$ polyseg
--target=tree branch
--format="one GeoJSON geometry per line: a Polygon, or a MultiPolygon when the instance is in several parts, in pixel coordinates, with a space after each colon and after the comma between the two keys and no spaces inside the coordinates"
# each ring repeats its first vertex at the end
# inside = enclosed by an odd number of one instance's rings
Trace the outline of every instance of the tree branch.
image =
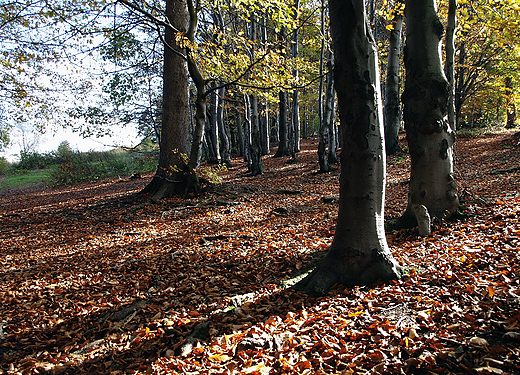
{"type": "Polygon", "coordinates": [[[152,14],[143,9],[127,0],[116,0],[116,1],[121,3],[132,10],[142,14],[143,15],[156,25],[166,27],[170,29],[176,33],[180,33],[180,31],[168,22],[160,20],[152,14]]]}

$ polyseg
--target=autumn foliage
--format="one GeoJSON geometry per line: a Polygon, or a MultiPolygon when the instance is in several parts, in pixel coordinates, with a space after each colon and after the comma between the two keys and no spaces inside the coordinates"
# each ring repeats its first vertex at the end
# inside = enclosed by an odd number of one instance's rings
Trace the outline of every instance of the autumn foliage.
{"type": "MultiPolygon", "coordinates": [[[[319,175],[316,153],[317,139],[304,142],[297,163],[285,163],[289,159],[265,157],[266,174],[256,177],[248,176],[246,166],[237,159],[227,172],[220,172],[225,182],[190,200],[173,198],[146,205],[146,197],[134,198],[149,180],[112,180],[57,189],[1,192],[0,200],[0,374],[151,373],[252,374],[376,373],[513,374],[520,373],[520,199],[519,192],[520,139],[509,132],[493,136],[458,139],[456,169],[463,207],[458,222],[436,222],[432,235],[420,239],[414,229],[386,233],[393,254],[408,271],[406,276],[389,284],[353,288],[335,287],[325,297],[313,298],[283,284],[326,251],[334,234],[339,171],[319,175]]],[[[387,189],[387,219],[397,218],[405,208],[410,163],[404,153],[389,158],[387,189]]]]}

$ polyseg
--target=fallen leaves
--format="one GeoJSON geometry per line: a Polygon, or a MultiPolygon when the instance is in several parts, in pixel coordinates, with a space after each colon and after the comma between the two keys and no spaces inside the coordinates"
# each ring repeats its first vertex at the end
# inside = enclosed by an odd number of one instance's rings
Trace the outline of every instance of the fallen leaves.
{"type": "MultiPolygon", "coordinates": [[[[347,289],[339,286],[326,296],[316,299],[280,284],[329,247],[333,236],[336,205],[322,201],[325,194],[332,197],[338,182],[337,175],[318,175],[313,148],[309,140],[297,163],[288,168],[281,159],[266,159],[267,174],[260,177],[240,177],[244,165],[231,168],[222,177],[230,183],[218,191],[186,201],[170,199],[135,210],[129,195],[143,187],[143,181],[109,182],[1,197],[0,276],[0,373],[196,373],[200,374],[423,373],[513,374],[520,372],[520,254],[520,199],[518,195],[518,171],[499,176],[487,172],[506,169],[518,159],[518,150],[500,147],[508,139],[504,137],[458,141],[458,174],[465,196],[466,219],[439,225],[430,236],[418,239],[413,229],[388,233],[391,250],[408,272],[401,280],[385,285],[347,289]]],[[[388,215],[397,217],[406,202],[407,162],[389,164],[388,215]]]]}

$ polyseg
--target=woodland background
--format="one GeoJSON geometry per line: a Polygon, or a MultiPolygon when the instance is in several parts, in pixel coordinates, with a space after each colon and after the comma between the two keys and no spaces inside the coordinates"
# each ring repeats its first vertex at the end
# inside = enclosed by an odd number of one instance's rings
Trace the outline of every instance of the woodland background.
{"type": "MultiPolygon", "coordinates": [[[[417,228],[386,231],[392,254],[406,270],[403,278],[384,284],[347,288],[337,285],[320,298],[289,287],[329,249],[336,225],[339,173],[337,162],[338,138],[326,9],[324,2],[191,2],[191,25],[200,25],[194,32],[170,34],[171,39],[189,53],[191,95],[185,118],[193,125],[204,114],[203,160],[191,160],[204,189],[194,194],[152,200],[138,193],[151,181],[165,127],[161,87],[167,81],[162,65],[166,41],[160,29],[173,30],[162,17],[162,4],[121,1],[117,2],[14,2],[2,4],[1,49],[2,86],[1,139],[6,146],[14,129],[28,125],[45,132],[55,126],[69,126],[87,136],[110,133],[112,124],[135,126],[144,139],[136,149],[103,153],[79,153],[65,141],[55,152],[42,155],[31,150],[27,141],[17,164],[0,163],[2,189],[0,253],[3,269],[0,275],[0,372],[5,373],[419,373],[517,374],[520,370],[518,249],[519,233],[519,134],[515,128],[518,99],[518,16],[520,5],[517,1],[459,1],[453,82],[455,110],[452,126],[458,129],[455,169],[461,205],[455,221],[434,219],[432,235],[417,237],[417,228]],[[209,107],[198,111],[201,93],[209,107]]],[[[411,162],[402,133],[396,132],[397,147],[389,151],[385,218],[392,223],[405,209],[411,162]]],[[[400,2],[367,1],[368,17],[379,49],[383,92],[387,92],[386,52],[404,8],[400,2]]],[[[439,1],[440,16],[445,20],[448,4],[439,1]]]]}

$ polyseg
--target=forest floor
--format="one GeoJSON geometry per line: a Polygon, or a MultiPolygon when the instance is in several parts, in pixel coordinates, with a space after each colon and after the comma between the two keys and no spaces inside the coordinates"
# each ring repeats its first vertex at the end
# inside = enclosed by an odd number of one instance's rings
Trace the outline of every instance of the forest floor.
{"type": "MultiPolygon", "coordinates": [[[[402,279],[388,284],[352,288],[336,287],[323,297],[312,297],[283,284],[318,255],[325,253],[333,237],[338,206],[332,198],[338,195],[339,170],[326,174],[317,174],[316,140],[305,140],[295,163],[286,158],[265,157],[266,174],[258,177],[249,176],[241,159],[221,175],[224,182],[202,196],[184,200],[173,198],[146,205],[135,196],[151,178],[110,180],[68,187],[1,192],[0,202],[0,374],[91,374],[172,373],[195,374],[365,374],[520,374],[520,136],[503,132],[492,135],[458,139],[456,147],[456,172],[464,218],[454,223],[438,223],[429,237],[418,237],[416,229],[387,232],[391,252],[409,271],[402,279]]],[[[406,205],[409,159],[405,153],[388,159],[386,219],[397,218],[406,205]]]]}

